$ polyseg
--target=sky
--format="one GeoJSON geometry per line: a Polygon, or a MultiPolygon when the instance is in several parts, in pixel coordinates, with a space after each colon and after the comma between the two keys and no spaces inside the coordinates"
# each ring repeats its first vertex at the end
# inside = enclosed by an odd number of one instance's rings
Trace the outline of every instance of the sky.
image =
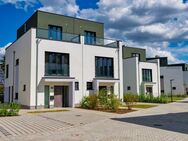
{"type": "Polygon", "coordinates": [[[188,63],[188,0],[0,0],[0,15],[1,19],[0,26],[0,57],[5,53],[5,48],[16,40],[16,30],[38,9],[42,10],[61,14],[66,15],[103,22],[105,26],[105,37],[110,38],[118,39],[122,40],[124,45],[134,47],[145,48],[147,53],[147,57],[163,56],[167,56],[170,63],[188,63]]]}

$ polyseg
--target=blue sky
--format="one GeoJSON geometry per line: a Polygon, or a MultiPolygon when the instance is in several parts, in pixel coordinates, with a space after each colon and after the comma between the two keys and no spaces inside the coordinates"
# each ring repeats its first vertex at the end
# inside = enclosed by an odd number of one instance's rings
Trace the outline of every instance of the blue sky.
{"type": "Polygon", "coordinates": [[[16,31],[33,13],[37,9],[73,16],[99,21],[105,23],[105,36],[112,38],[115,38],[123,40],[125,45],[139,47],[147,49],[147,56],[152,57],[156,55],[163,56],[167,56],[171,63],[188,62],[188,2],[185,0],[171,0],[167,1],[161,0],[118,0],[114,1],[106,0],[41,0],[0,0],[0,16],[2,19],[0,23],[0,48],[1,46],[0,54],[4,54],[4,48],[8,44],[13,42],[16,38],[16,31]]]}

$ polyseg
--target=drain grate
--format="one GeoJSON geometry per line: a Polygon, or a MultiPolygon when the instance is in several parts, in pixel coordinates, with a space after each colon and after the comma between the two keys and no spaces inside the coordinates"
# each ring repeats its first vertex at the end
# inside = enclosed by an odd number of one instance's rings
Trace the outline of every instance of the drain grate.
{"type": "Polygon", "coordinates": [[[0,127],[0,131],[3,135],[8,136],[13,135],[6,130],[6,129],[1,126],[0,127]]]}

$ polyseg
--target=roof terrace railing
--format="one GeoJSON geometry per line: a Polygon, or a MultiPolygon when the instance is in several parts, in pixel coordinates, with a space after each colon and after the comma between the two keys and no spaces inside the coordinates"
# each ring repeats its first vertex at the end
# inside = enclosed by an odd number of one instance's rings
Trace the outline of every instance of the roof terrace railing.
{"type": "MultiPolygon", "coordinates": [[[[52,40],[61,41],[77,43],[81,43],[80,37],[81,37],[80,35],[76,34],[61,32],[62,31],[51,30],[39,28],[37,28],[36,31],[36,37],[39,38],[52,40]]],[[[118,42],[118,41],[110,39],[94,37],[85,36],[84,39],[84,44],[89,45],[103,46],[104,47],[117,48],[119,47],[118,42]]]]}
{"type": "Polygon", "coordinates": [[[85,37],[84,39],[84,43],[87,45],[92,45],[101,46],[114,48],[118,48],[118,41],[117,41],[110,39],[103,38],[93,37],[85,37]]]}
{"type": "Polygon", "coordinates": [[[36,37],[39,38],[54,40],[59,41],[63,41],[76,43],[80,43],[80,35],[76,34],[62,32],[58,31],[45,29],[37,28],[36,31],[36,37]]]}

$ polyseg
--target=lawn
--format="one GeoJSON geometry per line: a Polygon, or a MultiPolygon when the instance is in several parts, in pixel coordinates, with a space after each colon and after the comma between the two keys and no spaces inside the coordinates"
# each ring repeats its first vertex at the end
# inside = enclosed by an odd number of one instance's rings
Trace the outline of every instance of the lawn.
{"type": "Polygon", "coordinates": [[[143,104],[136,104],[131,107],[133,108],[140,108],[145,109],[150,108],[158,106],[157,105],[143,104]]]}
{"type": "MultiPolygon", "coordinates": [[[[173,102],[174,102],[185,99],[186,97],[177,96],[173,96],[173,102]]],[[[169,95],[167,98],[168,103],[172,102],[171,101],[171,97],[169,95]]]]}

